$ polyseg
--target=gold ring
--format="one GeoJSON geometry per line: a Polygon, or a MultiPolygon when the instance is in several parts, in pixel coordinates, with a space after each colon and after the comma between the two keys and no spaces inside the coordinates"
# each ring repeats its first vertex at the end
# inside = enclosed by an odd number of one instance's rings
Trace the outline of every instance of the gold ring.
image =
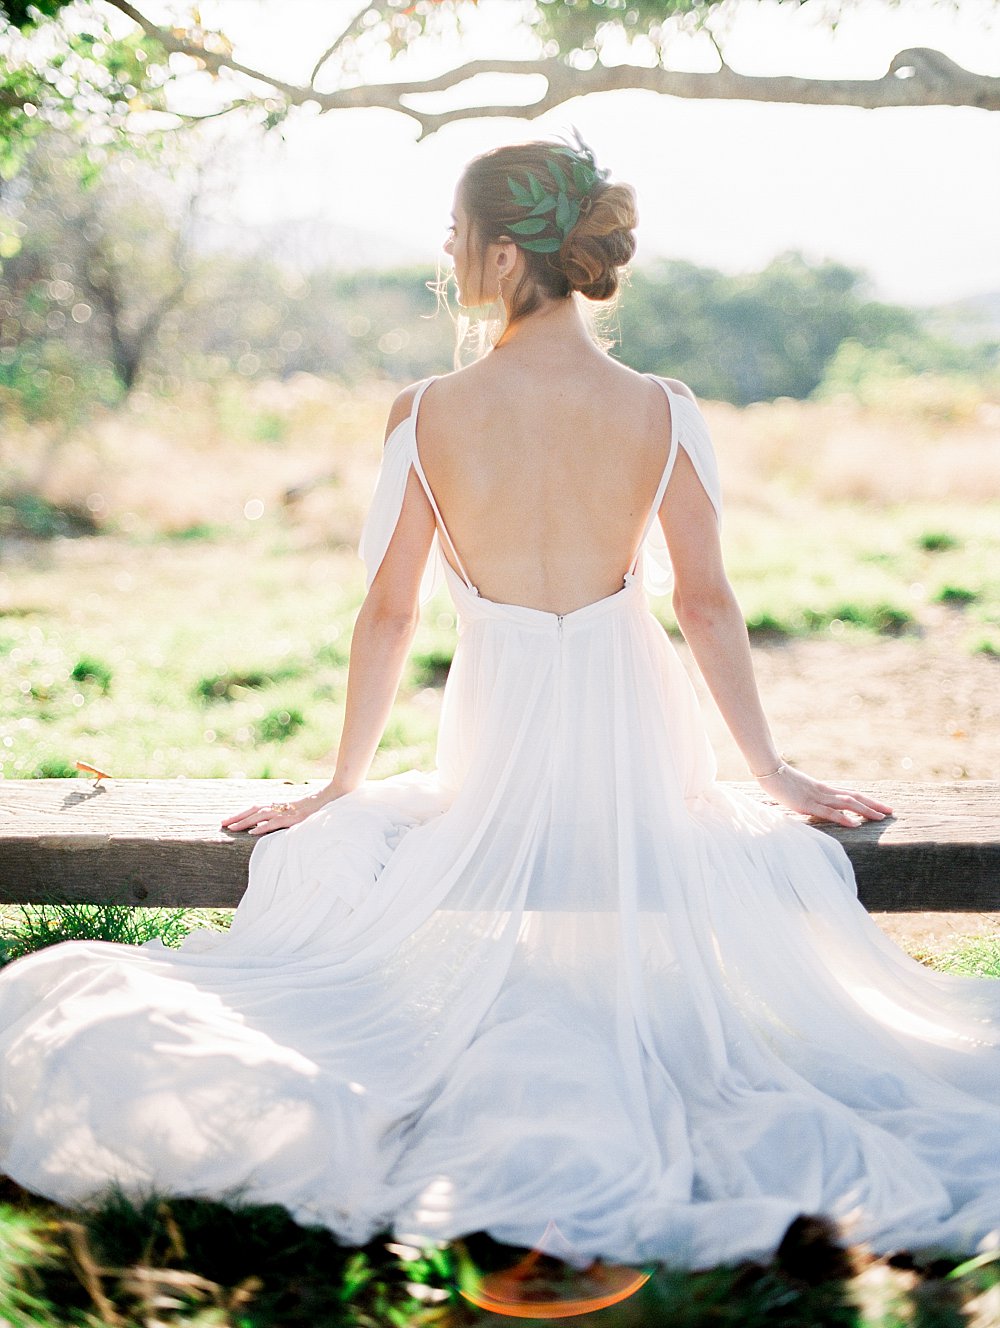
{"type": "Polygon", "coordinates": [[[287,802],[272,804],[270,810],[273,812],[285,814],[292,812],[294,809],[294,804],[287,802]]]}

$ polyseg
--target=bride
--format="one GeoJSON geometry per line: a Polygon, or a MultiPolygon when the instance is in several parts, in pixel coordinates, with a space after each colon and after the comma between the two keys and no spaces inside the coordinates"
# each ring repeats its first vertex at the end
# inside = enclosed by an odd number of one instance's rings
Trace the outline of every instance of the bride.
{"type": "Polygon", "coordinates": [[[85,1202],[106,1186],[274,1202],[357,1243],[388,1227],[400,1236],[442,1240],[481,1229],[510,1244],[538,1247],[551,1224],[577,1255],[695,1267],[770,1255],[799,1214],[822,1214],[872,1248],[984,1248],[1000,1226],[1000,989],[990,982],[929,973],[890,944],[857,901],[850,865],[839,845],[775,805],[845,826],[892,812],[871,797],[820,782],[782,762],[757,698],[745,626],[720,560],[718,476],[706,428],[691,391],[676,380],[639,375],[607,356],[592,339],[583,301],[609,300],[634,249],[635,201],[630,187],[609,182],[586,147],[539,142],[499,148],[472,161],[458,183],[449,243],[462,306],[502,305],[503,333],[473,366],[404,390],[391,410],[380,476],[362,540],[369,589],[354,630],[344,728],[330,784],[295,802],[249,807],[222,824],[257,836],[247,892],[225,936],[194,935],[181,951],[74,942],[36,953],[0,974],[0,1166],[22,1184],[63,1202],[85,1202]],[[440,572],[457,604],[459,638],[443,704],[435,771],[367,780],[418,619],[440,572]],[[677,620],[749,767],[774,802],[759,805],[719,785],[689,679],[642,592],[663,589],[672,570],[677,620]]]}

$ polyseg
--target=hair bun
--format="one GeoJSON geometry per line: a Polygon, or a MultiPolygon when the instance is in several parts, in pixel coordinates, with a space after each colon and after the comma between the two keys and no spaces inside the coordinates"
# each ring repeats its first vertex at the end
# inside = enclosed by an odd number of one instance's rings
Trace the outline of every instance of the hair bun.
{"type": "Polygon", "coordinates": [[[586,201],[591,205],[582,211],[579,219],[561,246],[558,257],[559,265],[571,287],[590,299],[600,301],[611,299],[617,291],[620,280],[620,269],[633,258],[636,247],[634,231],[638,221],[634,189],[624,184],[605,184],[596,187],[586,201]]]}

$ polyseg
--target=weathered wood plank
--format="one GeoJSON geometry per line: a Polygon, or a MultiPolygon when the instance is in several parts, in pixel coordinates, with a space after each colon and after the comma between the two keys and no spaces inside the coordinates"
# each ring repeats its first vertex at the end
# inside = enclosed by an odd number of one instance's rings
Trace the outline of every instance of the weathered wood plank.
{"type": "MultiPolygon", "coordinates": [[[[252,804],[297,797],[322,783],[297,784],[276,780],[114,780],[95,786],[84,780],[0,781],[0,904],[51,900],[93,902],[110,901],[159,906],[235,906],[245,889],[247,861],[257,839],[220,830],[222,817],[252,804]]],[[[843,844],[855,866],[861,900],[873,911],[1000,911],[1000,784],[991,781],[944,784],[894,784],[882,782],[858,786],[897,808],[895,818],[850,830],[823,827],[843,844]]],[[[760,797],[756,784],[736,786],[760,797]]]]}

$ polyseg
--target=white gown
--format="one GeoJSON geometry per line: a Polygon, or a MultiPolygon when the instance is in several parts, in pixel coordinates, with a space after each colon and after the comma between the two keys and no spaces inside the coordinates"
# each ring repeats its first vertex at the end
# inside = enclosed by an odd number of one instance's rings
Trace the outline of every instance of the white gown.
{"type": "MultiPolygon", "coordinates": [[[[538,1245],[551,1222],[576,1255],[694,1267],[771,1254],[797,1214],[827,1214],[877,1251],[935,1246],[971,1252],[1000,1228],[1000,983],[930,973],[889,942],[858,903],[848,858],[829,836],[718,785],[693,690],[669,639],[648,609],[636,564],[616,594],[564,615],[484,599],[445,563],[460,633],[442,710],[437,770],[370,782],[295,827],[263,837],[251,857],[249,887],[228,935],[194,938],[181,952],[72,941],[22,959],[0,974],[0,1167],[26,1187],[66,1203],[87,1201],[105,1186],[282,1203],[302,1222],[325,1224],[348,1243],[382,1231],[441,1240],[480,1229],[519,1246],[538,1245]]],[[[372,578],[389,543],[411,466],[425,483],[416,449],[414,412],[390,436],[362,548],[372,578]]],[[[654,518],[680,445],[717,507],[719,482],[699,410],[664,384],[673,417],[669,453],[647,526],[646,574],[663,562],[654,518]]]]}

